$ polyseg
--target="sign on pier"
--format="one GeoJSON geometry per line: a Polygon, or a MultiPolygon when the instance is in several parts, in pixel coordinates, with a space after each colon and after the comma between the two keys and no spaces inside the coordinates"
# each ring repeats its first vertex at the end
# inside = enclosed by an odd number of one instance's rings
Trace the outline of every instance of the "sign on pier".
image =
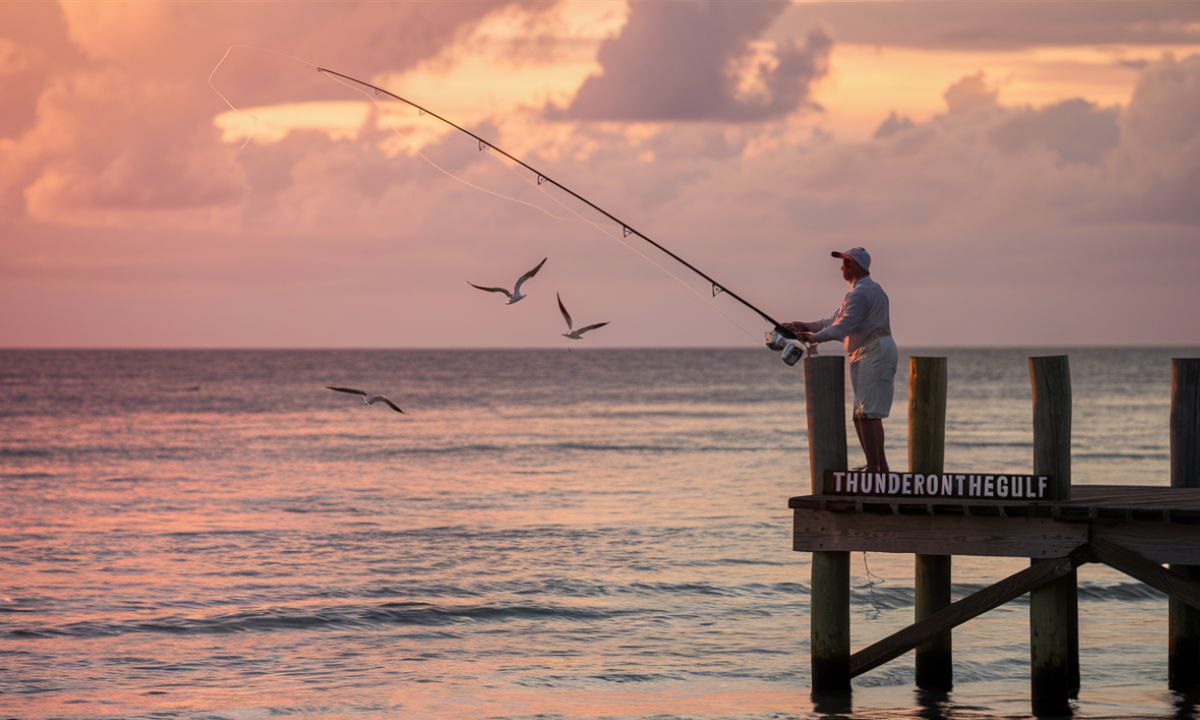
{"type": "Polygon", "coordinates": [[[826,470],[823,485],[815,494],[848,496],[895,497],[914,499],[973,499],[1015,501],[1043,501],[1059,499],[1052,476],[1005,473],[958,473],[954,472],[934,473],[895,472],[881,473],[857,471],[826,470]]]}

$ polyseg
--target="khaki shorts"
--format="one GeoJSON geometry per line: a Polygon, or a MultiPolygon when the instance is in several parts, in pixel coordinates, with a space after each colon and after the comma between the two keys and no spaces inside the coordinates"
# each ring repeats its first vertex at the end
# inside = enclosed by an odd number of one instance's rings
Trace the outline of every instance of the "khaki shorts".
{"type": "Polygon", "coordinates": [[[873,340],[857,352],[857,359],[849,365],[854,396],[854,416],[872,419],[880,419],[888,417],[893,400],[894,390],[894,382],[898,361],[897,345],[889,334],[873,340]]]}

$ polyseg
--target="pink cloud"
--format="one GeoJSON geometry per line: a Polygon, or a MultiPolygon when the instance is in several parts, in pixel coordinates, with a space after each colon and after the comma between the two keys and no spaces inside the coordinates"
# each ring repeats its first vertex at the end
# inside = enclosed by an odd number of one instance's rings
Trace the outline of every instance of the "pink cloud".
{"type": "MultiPolygon", "coordinates": [[[[423,4],[245,4],[67,3],[63,5],[11,4],[0,7],[13,21],[2,26],[24,28],[20,36],[2,45],[20,71],[0,76],[0,88],[13,93],[0,122],[0,207],[11,213],[35,212],[43,220],[54,222],[117,222],[116,213],[211,207],[229,208],[244,202],[248,189],[234,149],[222,143],[211,119],[223,104],[203,83],[229,45],[246,44],[287,52],[319,47],[323,56],[365,75],[402,70],[437,53],[468,26],[505,5],[467,2],[438,6],[423,4]]],[[[242,106],[287,99],[345,98],[345,91],[307,66],[273,53],[245,49],[235,51],[221,77],[224,91],[242,106]]]]}
{"type": "Polygon", "coordinates": [[[568,108],[550,110],[550,117],[585,120],[660,121],[666,120],[757,121],[780,116],[799,108],[809,101],[811,84],[826,74],[832,41],[821,31],[810,32],[802,45],[790,39],[774,49],[771,61],[750,59],[752,75],[765,93],[762,97],[741,97],[735,65],[748,59],[751,46],[787,6],[785,2],[732,3],[728,2],[688,3],[634,2],[627,23],[619,35],[601,45],[598,56],[602,71],[588,78],[568,108]]]}
{"type": "Polygon", "coordinates": [[[1102,108],[1081,99],[1073,99],[1023,113],[1001,123],[991,133],[992,141],[1008,152],[1019,152],[1031,145],[1038,145],[1051,149],[1065,162],[1097,163],[1120,142],[1120,132],[1118,122],[1119,112],[1118,108],[1102,108]]]}
{"type": "Polygon", "coordinates": [[[903,0],[883,3],[835,2],[805,2],[795,4],[781,21],[779,30],[795,34],[817,24],[825,25],[838,42],[880,46],[978,50],[983,49],[1017,49],[1037,46],[1105,44],[1151,45],[1200,43],[1200,5],[1172,0],[1109,0],[1101,5],[1079,2],[1026,3],[1007,0],[973,0],[969,2],[933,2],[926,0],[903,0]]]}
{"type": "Polygon", "coordinates": [[[944,94],[947,108],[950,113],[965,113],[977,111],[986,111],[997,107],[998,90],[988,85],[986,75],[981,71],[975,74],[963,77],[948,87],[944,94]]]}

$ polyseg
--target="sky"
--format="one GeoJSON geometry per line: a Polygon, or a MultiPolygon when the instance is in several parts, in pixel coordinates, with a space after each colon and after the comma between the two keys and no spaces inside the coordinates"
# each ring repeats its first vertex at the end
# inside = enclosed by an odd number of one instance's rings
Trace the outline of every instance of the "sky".
{"type": "Polygon", "coordinates": [[[829,317],[847,290],[829,251],[863,245],[873,256],[872,275],[890,295],[892,328],[900,347],[1131,345],[1200,346],[1200,3],[1150,0],[1086,2],[784,2],[692,2],[0,3],[0,347],[591,347],[760,345],[769,323],[614,223],[436,119],[315,70],[319,65],[377,84],[469,129],[664,245],[778,321],[829,317]],[[549,259],[516,305],[467,285],[508,286],[544,257],[549,259]],[[555,300],[558,293],[578,325],[610,322],[572,346],[555,300]]]}

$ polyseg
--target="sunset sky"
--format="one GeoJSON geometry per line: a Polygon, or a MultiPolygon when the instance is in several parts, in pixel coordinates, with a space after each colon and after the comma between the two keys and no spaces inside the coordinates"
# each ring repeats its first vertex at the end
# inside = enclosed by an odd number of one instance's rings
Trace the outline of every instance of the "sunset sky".
{"type": "Polygon", "coordinates": [[[557,347],[569,344],[554,298],[559,291],[578,324],[612,321],[583,341],[584,346],[756,346],[767,324],[592,211],[436,121],[396,102],[363,94],[314,70],[317,64],[381,85],[475,131],[669,247],[781,321],[829,316],[846,290],[829,250],[864,245],[874,256],[873,276],[889,291],[896,342],[904,346],[1200,345],[1200,2],[918,2],[187,3],[43,2],[0,4],[0,347],[557,347]],[[548,261],[516,306],[466,284],[508,285],[547,255],[548,261]]]}

